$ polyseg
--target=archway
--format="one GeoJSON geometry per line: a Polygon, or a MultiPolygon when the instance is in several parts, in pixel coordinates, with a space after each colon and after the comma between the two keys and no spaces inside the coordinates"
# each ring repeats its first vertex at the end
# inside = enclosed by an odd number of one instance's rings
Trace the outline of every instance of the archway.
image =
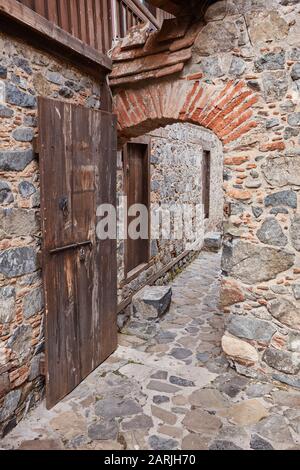
{"type": "Polygon", "coordinates": [[[182,78],[178,77],[171,80],[154,83],[149,82],[137,88],[128,88],[117,93],[115,100],[115,107],[118,117],[119,135],[121,139],[126,139],[140,135],[162,126],[177,122],[187,122],[202,126],[213,131],[225,145],[235,141],[251,130],[257,127],[257,122],[254,118],[254,112],[253,105],[258,101],[258,97],[252,90],[248,88],[243,80],[231,80],[222,87],[204,82],[198,79],[194,79],[192,74],[182,78]]]}
{"type": "MultiPolygon", "coordinates": [[[[271,215],[280,214],[280,204],[293,209],[293,216],[297,205],[293,191],[276,191],[284,186],[292,184],[286,162],[281,161],[285,181],[278,183],[279,178],[274,160],[276,153],[284,151],[286,145],[280,133],[267,132],[277,122],[271,110],[279,106],[272,104],[286,97],[288,88],[282,85],[279,92],[272,76],[265,76],[262,88],[256,77],[248,73],[245,61],[236,55],[235,42],[228,46],[228,23],[237,24],[235,11],[221,19],[210,16],[207,24],[187,18],[179,23],[176,19],[166,21],[161,31],[149,35],[147,31],[133,30],[130,36],[118,45],[113,52],[114,68],[111,77],[115,111],[118,117],[118,128],[120,143],[146,133],[158,127],[177,122],[187,122],[203,126],[213,131],[224,144],[224,178],[223,185],[225,197],[224,216],[223,283],[221,301],[228,318],[227,331],[223,339],[223,349],[239,371],[246,374],[249,367],[274,375],[277,371],[290,373],[288,363],[294,361],[282,336],[284,328],[299,327],[297,320],[299,310],[289,298],[284,301],[289,311],[285,313],[282,303],[283,299],[275,284],[286,282],[292,274],[296,255],[284,247],[290,244],[279,221],[271,215]],[[223,41],[219,34],[214,40],[212,56],[207,53],[207,40],[220,27],[225,32],[224,43],[216,46],[216,40],[223,41]],[[220,60],[227,63],[226,74],[220,67],[220,60]],[[278,364],[278,359],[284,354],[284,365],[278,364]],[[269,123],[262,120],[265,115],[269,118],[269,123]]],[[[267,58],[263,57],[256,67],[263,72],[267,58]]],[[[240,30],[245,34],[245,20],[240,17],[240,30]]],[[[277,379],[288,382],[290,378],[283,374],[277,375],[277,379]]],[[[292,367],[292,374],[299,373],[300,365],[297,361],[298,366],[292,367]]],[[[297,223],[297,217],[292,220],[292,225],[297,223]]],[[[287,113],[282,107],[282,115],[287,113]]]]}

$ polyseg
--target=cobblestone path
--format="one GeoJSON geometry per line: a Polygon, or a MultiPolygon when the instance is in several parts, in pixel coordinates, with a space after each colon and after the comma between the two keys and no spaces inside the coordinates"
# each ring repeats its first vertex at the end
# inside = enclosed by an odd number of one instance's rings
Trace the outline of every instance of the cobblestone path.
{"type": "Polygon", "coordinates": [[[114,355],[95,371],[72,393],[49,412],[43,402],[25,418],[0,444],[0,448],[43,449],[126,449],[130,450],[149,449],[191,449],[258,449],[300,449],[300,393],[295,390],[262,382],[241,376],[231,369],[221,352],[220,343],[224,327],[222,314],[218,308],[220,255],[203,252],[172,284],[173,294],[171,309],[160,323],[159,331],[155,338],[144,340],[136,336],[120,335],[119,340],[120,346],[114,355]]]}

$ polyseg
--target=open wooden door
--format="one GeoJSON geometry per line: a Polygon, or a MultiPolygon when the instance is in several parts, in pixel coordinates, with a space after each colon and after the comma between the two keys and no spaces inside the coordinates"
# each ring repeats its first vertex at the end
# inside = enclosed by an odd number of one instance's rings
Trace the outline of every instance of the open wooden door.
{"type": "Polygon", "coordinates": [[[116,314],[117,292],[116,240],[96,240],[96,209],[102,203],[116,205],[116,117],[111,114],[44,98],[39,98],[39,132],[41,187],[41,209],[43,233],[43,272],[46,312],[46,385],[47,407],[51,407],[76,387],[80,382],[115,350],[117,345],[117,333],[116,314]]]}

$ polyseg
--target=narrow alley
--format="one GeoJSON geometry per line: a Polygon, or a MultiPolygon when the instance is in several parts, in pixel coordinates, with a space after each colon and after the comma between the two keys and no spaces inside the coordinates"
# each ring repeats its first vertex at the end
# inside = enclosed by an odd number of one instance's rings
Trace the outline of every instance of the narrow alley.
{"type": "Polygon", "coordinates": [[[146,340],[130,335],[119,335],[119,347],[115,354],[90,375],[79,387],[51,410],[47,411],[43,402],[26,417],[1,443],[1,449],[72,449],[137,450],[146,449],[161,450],[179,449],[186,450],[215,449],[300,449],[300,393],[266,383],[238,375],[229,365],[221,351],[220,342],[224,327],[222,314],[218,307],[220,263],[220,254],[203,252],[186,270],[176,277],[172,284],[173,296],[170,310],[161,321],[158,332],[154,338],[146,340]]]}

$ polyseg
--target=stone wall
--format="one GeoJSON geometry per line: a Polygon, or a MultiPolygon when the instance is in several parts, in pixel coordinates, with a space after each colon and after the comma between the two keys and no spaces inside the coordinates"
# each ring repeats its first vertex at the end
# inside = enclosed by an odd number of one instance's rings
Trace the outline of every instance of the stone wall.
{"type": "Polygon", "coordinates": [[[195,22],[192,18],[179,32],[175,23],[162,32],[145,39],[143,44],[123,53],[119,46],[115,51],[116,62],[112,76],[115,95],[115,109],[119,116],[120,134],[124,140],[149,131],[158,125],[166,125],[176,121],[197,123],[212,130],[222,140],[224,152],[224,183],[226,220],[224,246],[222,303],[228,319],[227,333],[223,339],[223,349],[239,372],[252,375],[261,374],[300,387],[300,298],[299,294],[300,274],[300,217],[299,213],[300,167],[300,0],[230,0],[216,2],[208,8],[203,21],[195,22]],[[120,90],[121,76],[126,67],[126,90],[120,90]],[[147,71],[147,54],[151,54],[153,70],[147,71]],[[126,115],[126,102],[137,103],[126,115]],[[164,61],[161,52],[161,39],[164,39],[164,61]],[[168,60],[177,65],[169,66],[168,60]]]}
{"type": "MultiPolygon", "coordinates": [[[[208,150],[211,154],[210,210],[209,219],[203,221],[203,216],[200,221],[198,237],[192,241],[192,245],[196,245],[198,251],[203,246],[204,238],[204,232],[209,230],[221,231],[223,216],[223,193],[222,189],[223,171],[223,156],[221,143],[211,132],[199,127],[188,124],[175,124],[150,132],[151,142],[150,173],[151,185],[151,200],[152,210],[156,205],[189,204],[194,207],[198,204],[202,204],[202,166],[203,150],[208,150]]],[[[187,247],[187,239],[172,240],[160,238],[151,240],[151,265],[130,282],[126,283],[124,268],[124,251],[123,242],[119,241],[118,259],[119,303],[135,292],[142,286],[146,284],[148,279],[157,273],[184,252],[187,247]]],[[[124,195],[123,182],[123,169],[120,161],[118,176],[118,196],[124,195]]],[[[123,314],[119,319],[119,325],[123,326],[123,314]]]]}
{"type": "Polygon", "coordinates": [[[43,295],[39,256],[41,240],[39,209],[39,175],[38,162],[33,152],[32,142],[37,133],[37,96],[39,95],[98,108],[100,103],[100,84],[83,73],[56,59],[8,36],[0,33],[0,221],[0,435],[8,432],[36,401],[40,399],[43,388],[43,379],[40,374],[40,362],[44,349],[43,310],[43,295]]]}
{"type": "Polygon", "coordinates": [[[225,145],[225,162],[224,185],[226,202],[231,204],[231,214],[225,224],[225,242],[222,267],[224,272],[222,300],[227,316],[227,332],[223,340],[223,348],[239,372],[249,375],[266,374],[280,381],[300,387],[300,243],[300,217],[299,213],[300,167],[300,1],[240,1],[218,2],[207,10],[206,17],[208,23],[199,35],[194,46],[194,58],[189,71],[201,70],[206,78],[216,83],[234,79],[244,80],[249,88],[257,91],[258,101],[252,107],[255,113],[256,128],[247,135],[225,145]]]}
{"type": "MultiPolygon", "coordinates": [[[[300,0],[229,0],[217,2],[206,11],[205,22],[187,30],[173,42],[172,33],[162,47],[171,48],[163,53],[179,64],[164,63],[158,56],[157,70],[140,73],[139,88],[130,85],[130,75],[126,75],[126,90],[117,95],[116,106],[119,117],[120,134],[127,138],[147,133],[158,127],[176,122],[192,122],[212,130],[223,143],[225,162],[223,186],[227,213],[223,262],[222,304],[227,316],[227,332],[223,339],[223,349],[239,372],[254,376],[260,374],[300,387],[300,198],[300,45],[300,0]]],[[[36,95],[42,95],[95,107],[99,106],[99,84],[80,72],[5,35],[0,34],[0,89],[0,201],[1,205],[0,238],[0,430],[6,433],[40,396],[43,384],[39,370],[39,360],[43,351],[43,303],[38,255],[40,248],[38,165],[32,150],[32,139],[37,132],[36,95]]],[[[150,274],[146,271],[130,285],[126,285],[118,295],[122,297],[135,290],[141,281],[150,274]]],[[[156,269],[171,256],[169,248],[156,253],[157,261],[150,269],[156,269]]],[[[131,51],[126,49],[126,67],[130,63],[131,51]]],[[[138,57],[140,44],[134,47],[133,57],[138,57]]],[[[157,176],[162,174],[162,163],[157,163],[157,176]]],[[[149,64],[142,53],[142,64],[149,64]]],[[[155,54],[155,40],[150,53],[155,54]]],[[[137,78],[133,67],[133,77],[137,78]]]]}

